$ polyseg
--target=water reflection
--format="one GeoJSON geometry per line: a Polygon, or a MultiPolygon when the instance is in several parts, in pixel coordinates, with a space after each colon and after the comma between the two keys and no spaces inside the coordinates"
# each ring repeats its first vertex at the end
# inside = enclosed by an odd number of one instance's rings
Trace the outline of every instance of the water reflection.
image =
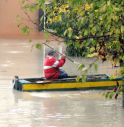
{"type": "Polygon", "coordinates": [[[123,127],[124,122],[123,117],[124,119],[124,111],[122,108],[121,101],[121,97],[117,100],[106,100],[102,95],[102,91],[79,91],[57,92],[20,92],[12,89],[13,85],[12,86],[11,80],[3,79],[1,80],[0,81],[0,113],[1,117],[0,118],[0,127],[71,127],[83,127],[81,126],[88,127],[123,127]]]}
{"type": "Polygon", "coordinates": [[[33,92],[32,93],[26,92],[21,92],[13,91],[15,102],[16,107],[15,108],[10,110],[10,113],[14,114],[15,113],[17,123],[22,124],[22,119],[23,121],[23,125],[33,127],[35,126],[40,127],[40,126],[47,127],[70,127],[68,126],[75,127],[80,127],[84,126],[89,127],[93,126],[96,127],[121,127],[124,123],[123,121],[124,113],[123,109],[121,107],[121,99],[116,101],[114,100],[105,100],[101,95],[99,92],[94,92],[88,91],[90,92],[84,92],[80,91],[76,92],[72,91],[73,92],[41,92],[43,93],[37,92],[39,93],[33,92]],[[20,122],[17,120],[20,119],[20,122]]]}

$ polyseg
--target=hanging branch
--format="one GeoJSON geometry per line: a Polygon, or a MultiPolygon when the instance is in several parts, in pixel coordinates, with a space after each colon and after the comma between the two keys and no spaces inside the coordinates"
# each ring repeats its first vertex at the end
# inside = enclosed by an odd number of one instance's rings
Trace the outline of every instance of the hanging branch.
{"type": "Polygon", "coordinates": [[[33,21],[30,16],[26,11],[25,12],[23,8],[24,15],[25,14],[26,15],[31,23],[38,27],[39,26],[38,23],[33,21]]]}

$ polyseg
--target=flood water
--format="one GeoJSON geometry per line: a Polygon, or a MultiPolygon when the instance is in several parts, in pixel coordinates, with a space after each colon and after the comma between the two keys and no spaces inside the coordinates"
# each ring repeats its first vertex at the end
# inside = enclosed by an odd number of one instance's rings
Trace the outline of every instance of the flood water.
{"type": "Polygon", "coordinates": [[[121,101],[121,97],[117,100],[109,100],[105,99],[102,95],[103,91],[84,91],[52,92],[19,92],[15,90],[12,89],[12,84],[10,80],[4,80],[0,82],[4,82],[4,84],[0,83],[0,115],[1,115],[0,120],[0,127],[83,127],[81,126],[88,127],[123,127],[124,125],[124,111],[122,108],[121,101]]]}
{"type": "Polygon", "coordinates": [[[20,43],[20,41],[12,41],[11,45],[7,40],[2,40],[1,45],[0,53],[1,57],[0,64],[0,118],[0,127],[124,127],[124,110],[122,107],[122,100],[121,96],[118,100],[111,99],[113,100],[105,99],[103,95],[102,95],[104,91],[82,91],[50,92],[20,92],[13,89],[12,79],[16,74],[22,77],[37,77],[41,75],[41,63],[42,58],[40,56],[41,52],[35,50],[31,53],[29,49],[30,47],[27,42],[20,43]]]}

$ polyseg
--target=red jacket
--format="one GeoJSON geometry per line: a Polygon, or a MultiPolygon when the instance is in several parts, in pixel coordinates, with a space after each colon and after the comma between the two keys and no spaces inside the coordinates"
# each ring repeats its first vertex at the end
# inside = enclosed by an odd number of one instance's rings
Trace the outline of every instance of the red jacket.
{"type": "Polygon", "coordinates": [[[65,58],[61,58],[60,60],[56,60],[56,58],[52,56],[47,56],[44,61],[44,69],[43,67],[44,71],[44,74],[45,78],[50,79],[58,79],[58,78],[60,74],[59,66],[60,67],[62,67],[63,66],[65,62],[65,58]]]}

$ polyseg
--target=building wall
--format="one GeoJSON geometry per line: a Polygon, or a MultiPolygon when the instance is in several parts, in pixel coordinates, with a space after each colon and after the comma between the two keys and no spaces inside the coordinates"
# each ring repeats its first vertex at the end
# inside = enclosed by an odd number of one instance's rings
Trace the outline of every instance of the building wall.
{"type": "MultiPolygon", "coordinates": [[[[29,21],[29,20],[22,10],[20,5],[19,0],[0,0],[0,38],[30,38],[28,37],[33,38],[43,38],[43,36],[42,32],[39,32],[37,26],[36,26],[29,21]],[[25,36],[20,33],[18,28],[17,25],[16,16],[18,15],[22,15],[20,16],[24,18],[24,22],[29,25],[32,29],[32,31],[29,36],[25,36]]],[[[33,20],[34,21],[38,22],[38,12],[36,12],[31,16],[33,20]]]]}

